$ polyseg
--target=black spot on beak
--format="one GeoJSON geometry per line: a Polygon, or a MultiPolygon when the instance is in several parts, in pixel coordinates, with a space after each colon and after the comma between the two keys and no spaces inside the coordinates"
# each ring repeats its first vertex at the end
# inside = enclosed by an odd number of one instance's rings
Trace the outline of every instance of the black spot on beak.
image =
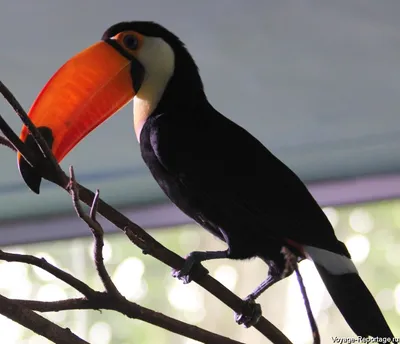
{"type": "MultiPolygon", "coordinates": [[[[21,155],[18,164],[19,170],[21,175],[23,179],[27,185],[34,193],[39,194],[40,192],[40,186],[42,178],[38,173],[36,169],[29,164],[21,155]]],[[[25,144],[28,148],[32,150],[37,157],[44,156],[40,149],[37,145],[34,139],[30,133],[26,139],[25,144]]],[[[51,129],[47,127],[38,127],[39,131],[48,145],[51,150],[54,139],[51,129]]]]}

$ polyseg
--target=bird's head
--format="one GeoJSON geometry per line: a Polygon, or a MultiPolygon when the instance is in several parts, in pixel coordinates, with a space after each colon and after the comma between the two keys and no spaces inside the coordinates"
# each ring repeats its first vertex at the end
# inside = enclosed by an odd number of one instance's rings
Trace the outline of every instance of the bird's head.
{"type": "MultiPolygon", "coordinates": [[[[77,54],[69,60],[51,77],[34,102],[28,114],[33,123],[38,127],[59,163],[77,144],[93,130],[134,98],[134,127],[137,138],[140,142],[141,129],[149,116],[161,107],[187,102],[199,92],[202,92],[202,85],[195,63],[179,38],[162,26],[153,22],[134,21],[117,23],[105,31],[100,41],[77,54]]],[[[35,193],[39,193],[41,178],[19,153],[18,162],[20,173],[27,184],[35,193]]],[[[21,140],[36,149],[35,142],[24,126],[20,135],[21,140]]]]}

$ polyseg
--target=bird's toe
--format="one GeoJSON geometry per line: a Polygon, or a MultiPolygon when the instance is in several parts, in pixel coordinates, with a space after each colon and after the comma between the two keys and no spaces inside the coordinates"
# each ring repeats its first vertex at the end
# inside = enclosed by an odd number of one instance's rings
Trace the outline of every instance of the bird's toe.
{"type": "Polygon", "coordinates": [[[173,269],[171,274],[174,278],[178,278],[180,280],[185,284],[186,284],[190,283],[192,279],[190,275],[190,271],[184,271],[184,269],[179,270],[175,269],[173,269]]]}
{"type": "Polygon", "coordinates": [[[247,298],[243,301],[245,301],[245,305],[241,314],[235,313],[235,321],[240,325],[244,325],[244,327],[248,328],[254,325],[258,322],[262,315],[262,313],[261,306],[257,303],[251,298],[247,298]]]}
{"type": "MultiPolygon", "coordinates": [[[[185,256],[185,262],[183,266],[180,270],[176,269],[172,269],[172,276],[179,279],[180,280],[185,284],[186,284],[190,283],[193,279],[194,274],[195,274],[198,267],[201,267],[201,265],[193,254],[189,254],[186,258],[185,256]]],[[[206,274],[208,273],[208,269],[202,268],[204,269],[206,274]]]]}

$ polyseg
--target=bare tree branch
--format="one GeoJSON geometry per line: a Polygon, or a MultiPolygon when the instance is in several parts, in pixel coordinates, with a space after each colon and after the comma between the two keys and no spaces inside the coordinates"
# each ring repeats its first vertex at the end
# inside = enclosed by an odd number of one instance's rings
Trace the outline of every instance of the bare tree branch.
{"type": "Polygon", "coordinates": [[[312,312],[310,302],[306,290],[301,274],[298,267],[297,256],[292,253],[287,247],[283,247],[281,252],[285,255],[286,263],[286,269],[291,271],[295,271],[300,288],[304,301],[313,337],[313,344],[320,344],[321,341],[320,338],[319,330],[312,312]]]}
{"type": "MultiPolygon", "coordinates": [[[[104,231],[100,225],[95,219],[95,211],[99,193],[97,192],[89,216],[83,211],[79,201],[79,196],[76,192],[76,182],[73,169],[71,166],[71,180],[70,184],[73,201],[76,210],[78,214],[84,221],[90,225],[94,235],[95,245],[95,261],[97,270],[107,291],[103,292],[96,291],[78,279],[51,264],[44,259],[29,255],[11,253],[5,252],[0,250],[0,259],[9,262],[18,262],[36,266],[50,273],[54,276],[63,281],[86,296],[85,298],[70,299],[52,302],[25,300],[11,300],[21,307],[25,307],[34,310],[45,312],[76,309],[91,309],[95,310],[104,309],[116,311],[134,319],[138,319],[159,326],[168,330],[205,343],[244,344],[175,319],[141,306],[128,300],[122,296],[112,281],[104,265],[102,249],[104,245],[103,235],[104,231]]],[[[64,337],[59,337],[57,343],[62,343],[66,340],[65,333],[56,332],[64,337]]],[[[6,315],[9,313],[3,311],[0,305],[0,314],[6,315]]],[[[36,318],[29,320],[34,323],[36,318]]],[[[46,336],[44,332],[39,334],[46,336]]]]}
{"type": "MultiPolygon", "coordinates": [[[[99,292],[87,287],[92,291],[87,297],[81,298],[75,298],[57,301],[11,300],[14,304],[33,310],[43,312],[50,312],[77,309],[90,309],[97,310],[101,309],[117,311],[133,319],[138,319],[163,328],[170,331],[204,343],[243,344],[239,342],[172,318],[139,305],[128,300],[121,295],[117,289],[117,294],[107,292],[99,292]]],[[[74,276],[72,282],[68,279],[62,278],[57,268],[45,261],[45,264],[38,265],[34,262],[44,260],[28,255],[14,254],[1,252],[0,260],[5,256],[9,262],[15,261],[37,266],[61,279],[70,285],[75,288],[77,284],[74,276]]],[[[0,302],[0,314],[7,315],[3,310],[0,302]]]]}
{"type": "MultiPolygon", "coordinates": [[[[50,302],[27,300],[11,300],[18,305],[34,310],[44,312],[78,309],[91,309],[95,310],[104,309],[116,311],[134,319],[138,319],[163,328],[168,330],[205,343],[243,344],[238,342],[175,319],[141,306],[128,300],[121,295],[111,280],[102,260],[101,261],[105,274],[115,289],[111,292],[108,291],[104,292],[95,291],[87,285],[74,277],[49,263],[44,259],[28,255],[8,253],[0,251],[0,260],[4,260],[10,262],[18,262],[36,266],[50,273],[85,295],[87,297],[50,302]]],[[[0,304],[0,314],[6,315],[2,310],[0,304]]],[[[83,217],[88,217],[81,208],[83,217]]]]}
{"type": "MultiPolygon", "coordinates": [[[[6,99],[13,107],[22,121],[29,129],[44,154],[47,158],[43,160],[43,157],[38,157],[29,149],[25,145],[0,116],[0,128],[8,139],[37,171],[42,177],[60,186],[70,193],[69,179],[59,166],[46,143],[21,106],[4,84],[0,82],[0,91],[6,99]]],[[[185,260],[162,245],[139,226],[105,202],[100,199],[97,201],[98,212],[109,221],[126,233],[129,239],[146,253],[150,255],[174,269],[181,269],[185,260]]],[[[193,276],[193,280],[207,290],[237,313],[246,312],[246,303],[224,286],[209,275],[204,267],[199,267],[197,275],[193,276]]],[[[259,322],[253,326],[274,343],[291,343],[284,334],[266,319],[262,316],[259,322]]],[[[89,206],[92,206],[95,194],[83,186],[77,183],[76,184],[80,200],[89,206]]]]}
{"type": "Polygon", "coordinates": [[[173,329],[173,332],[180,334],[189,338],[195,338],[200,341],[205,343],[238,344],[243,344],[243,343],[220,336],[204,330],[196,326],[187,324],[177,320],[168,317],[162,314],[143,307],[138,311],[136,304],[125,300],[115,301],[110,300],[106,293],[101,293],[95,301],[79,298],[49,302],[26,300],[21,300],[13,299],[12,301],[19,305],[23,306],[36,311],[45,312],[55,312],[68,310],[89,309],[100,309],[117,311],[131,318],[141,320],[169,330],[173,329]]]}
{"type": "Polygon", "coordinates": [[[5,252],[0,249],[0,260],[11,262],[18,262],[36,266],[48,272],[57,278],[61,280],[75,289],[87,297],[90,297],[96,294],[96,291],[83,282],[76,278],[70,274],[56,267],[48,262],[43,258],[39,258],[34,256],[22,254],[10,253],[5,252]]]}
{"type": "Polygon", "coordinates": [[[79,191],[75,177],[73,166],[70,166],[70,182],[68,186],[70,190],[72,197],[74,207],[79,217],[88,225],[92,232],[94,239],[94,258],[96,269],[103,284],[107,292],[118,298],[122,298],[122,297],[105,268],[103,254],[104,240],[104,231],[100,224],[96,219],[96,215],[99,197],[99,190],[97,190],[92,204],[89,217],[82,209],[79,199],[79,191]]]}
{"type": "MultiPolygon", "coordinates": [[[[0,114],[0,126],[1,130],[5,136],[6,138],[17,150],[26,160],[32,164],[32,162],[36,161],[36,159],[34,155],[30,150],[26,148],[24,144],[15,133],[7,123],[2,117],[0,114]]],[[[0,82],[0,89],[2,90],[3,87],[6,87],[0,82]]]]}
{"type": "Polygon", "coordinates": [[[9,299],[1,295],[0,296],[0,313],[27,328],[42,336],[43,336],[52,341],[59,344],[90,344],[74,334],[69,329],[65,329],[55,324],[36,313],[22,304],[9,299]]]}
{"type": "Polygon", "coordinates": [[[15,152],[17,152],[17,150],[11,142],[6,138],[0,135],[0,145],[1,145],[5,146],[9,148],[15,152]]]}

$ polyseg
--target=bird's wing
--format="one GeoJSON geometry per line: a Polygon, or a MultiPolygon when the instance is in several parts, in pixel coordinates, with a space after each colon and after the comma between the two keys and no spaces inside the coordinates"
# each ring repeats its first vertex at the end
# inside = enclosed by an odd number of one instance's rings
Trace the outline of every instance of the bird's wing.
{"type": "Polygon", "coordinates": [[[307,189],[297,176],[271,153],[257,140],[243,129],[225,118],[191,131],[185,124],[174,134],[174,129],[160,127],[153,142],[153,148],[160,162],[169,173],[175,175],[177,179],[203,207],[215,218],[229,218],[232,223],[246,223],[245,231],[262,231],[267,236],[282,239],[288,239],[303,245],[308,245],[337,251],[337,241],[332,228],[324,214],[307,189]]]}

